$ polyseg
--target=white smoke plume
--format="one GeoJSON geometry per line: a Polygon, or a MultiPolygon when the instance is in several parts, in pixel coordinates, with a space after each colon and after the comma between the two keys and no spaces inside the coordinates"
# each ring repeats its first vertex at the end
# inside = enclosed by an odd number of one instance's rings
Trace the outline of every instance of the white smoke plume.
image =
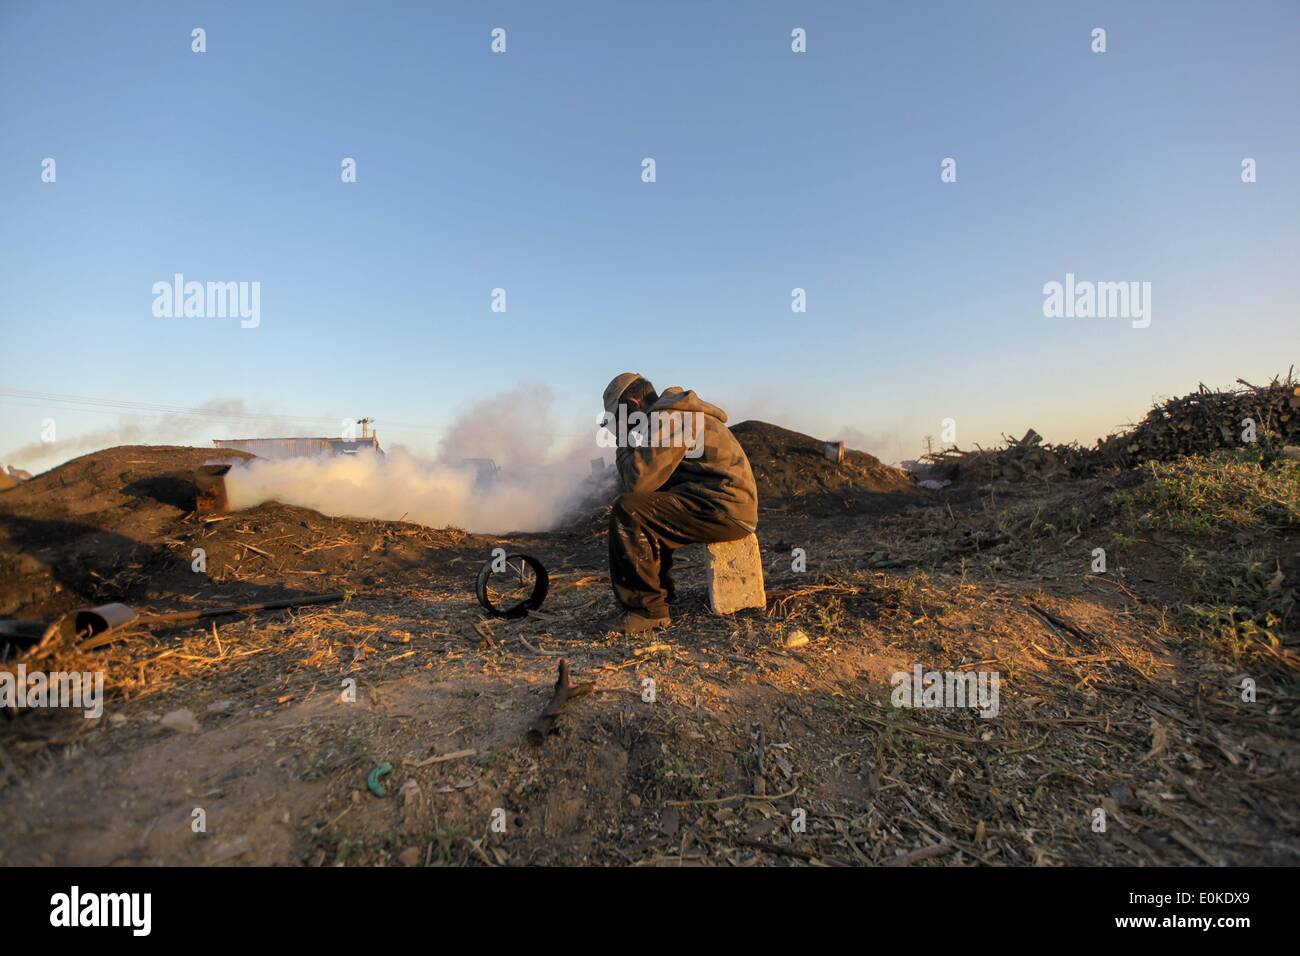
{"type": "Polygon", "coordinates": [[[879,430],[868,433],[854,427],[845,425],[828,440],[835,441],[843,441],[847,448],[870,453],[884,463],[897,463],[906,455],[915,454],[914,449],[907,447],[895,430],[879,430]]]}
{"type": "MultiPolygon", "coordinates": [[[[269,412],[258,412],[239,399],[210,400],[189,411],[166,412],[155,418],[124,416],[114,424],[50,442],[34,442],[10,452],[5,456],[30,468],[50,462],[63,461],[82,453],[120,445],[169,444],[185,444],[196,441],[205,443],[213,432],[225,432],[238,437],[254,437],[290,434],[298,427],[269,412]]],[[[51,408],[50,415],[59,414],[51,408]]]]}
{"type": "Polygon", "coordinates": [[[386,456],[369,452],[350,455],[249,461],[235,465],[225,478],[231,509],[242,509],[273,500],[339,516],[409,521],[433,527],[453,526],[484,533],[547,530],[557,525],[590,489],[588,460],[596,455],[594,438],[573,444],[560,455],[551,454],[555,436],[547,418],[552,396],[544,388],[534,387],[497,396],[474,405],[453,424],[440,444],[437,460],[423,460],[396,446],[386,456]],[[463,460],[492,458],[501,470],[495,480],[482,481],[478,469],[463,460]]]}

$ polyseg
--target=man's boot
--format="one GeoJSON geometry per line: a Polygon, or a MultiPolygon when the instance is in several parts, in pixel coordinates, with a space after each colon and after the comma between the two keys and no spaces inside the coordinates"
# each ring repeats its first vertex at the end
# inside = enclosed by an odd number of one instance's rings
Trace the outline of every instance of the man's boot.
{"type": "Polygon", "coordinates": [[[674,607],[678,604],[678,595],[676,587],[671,577],[671,573],[673,565],[674,550],[665,548],[661,555],[659,580],[660,586],[666,594],[666,601],[669,606],[674,607]]]}
{"type": "Polygon", "coordinates": [[[636,610],[627,610],[603,621],[599,625],[600,633],[608,633],[612,632],[627,635],[631,635],[648,632],[655,629],[670,626],[671,618],[667,615],[660,617],[653,617],[636,610]]]}

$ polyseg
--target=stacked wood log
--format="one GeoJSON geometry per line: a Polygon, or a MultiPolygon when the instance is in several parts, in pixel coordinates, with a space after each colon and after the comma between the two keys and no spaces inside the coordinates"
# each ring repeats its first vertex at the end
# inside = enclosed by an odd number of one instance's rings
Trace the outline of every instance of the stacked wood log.
{"type": "Polygon", "coordinates": [[[953,447],[925,456],[932,476],[960,483],[986,483],[994,481],[1049,481],[1092,476],[1102,472],[1133,467],[1147,460],[1166,460],[1228,448],[1244,447],[1249,439],[1251,422],[1255,441],[1275,441],[1282,445],[1300,445],[1300,389],[1291,370],[1283,380],[1280,376],[1262,387],[1239,380],[1236,388],[1217,392],[1201,385],[1196,392],[1157,403],[1137,426],[1099,440],[1091,449],[1077,444],[1050,445],[1032,428],[1020,439],[1008,438],[998,448],[965,450],[953,447]]]}
{"type": "Polygon", "coordinates": [[[1278,378],[1265,386],[1255,386],[1238,379],[1238,388],[1225,391],[1211,391],[1202,384],[1196,393],[1168,400],[1152,409],[1141,423],[1127,433],[1110,437],[1098,443],[1098,450],[1105,463],[1129,466],[1148,460],[1169,460],[1184,456],[1243,446],[1248,422],[1252,422],[1256,440],[1264,440],[1268,436],[1284,444],[1296,444],[1300,439],[1300,390],[1291,372],[1285,380],[1278,378]]]}

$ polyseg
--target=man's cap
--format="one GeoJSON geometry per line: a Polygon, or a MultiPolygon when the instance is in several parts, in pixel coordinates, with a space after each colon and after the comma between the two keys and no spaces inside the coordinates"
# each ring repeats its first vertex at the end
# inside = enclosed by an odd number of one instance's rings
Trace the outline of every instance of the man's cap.
{"type": "Polygon", "coordinates": [[[639,373],[625,372],[615,377],[604,390],[603,401],[605,411],[611,414],[616,414],[619,400],[630,385],[642,378],[639,373]]]}

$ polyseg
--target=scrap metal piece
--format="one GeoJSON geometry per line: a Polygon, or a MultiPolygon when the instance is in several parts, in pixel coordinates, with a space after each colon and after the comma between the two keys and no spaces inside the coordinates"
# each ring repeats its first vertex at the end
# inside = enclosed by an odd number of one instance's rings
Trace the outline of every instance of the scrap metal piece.
{"type": "MultiPolygon", "coordinates": [[[[111,644],[122,636],[121,632],[130,624],[146,625],[179,623],[215,617],[269,610],[287,609],[350,600],[351,593],[347,591],[286,598],[245,605],[225,606],[141,615],[127,605],[116,603],[70,611],[46,626],[35,647],[30,652],[36,660],[47,657],[55,651],[56,645],[78,639],[77,650],[85,652],[111,644]]],[[[8,634],[34,634],[39,622],[4,622],[8,626],[0,629],[0,636],[8,634]],[[11,625],[25,625],[22,629],[11,625]]]]}
{"type": "Polygon", "coordinates": [[[556,730],[556,720],[570,700],[589,694],[595,689],[595,682],[573,684],[570,680],[570,670],[567,660],[561,659],[558,665],[558,675],[553,695],[539,716],[533,720],[528,729],[528,736],[534,743],[539,743],[556,730]]]}
{"type": "Polygon", "coordinates": [[[76,640],[101,637],[106,644],[116,638],[116,632],[141,619],[136,611],[125,604],[110,603],[97,606],[71,610],[50,621],[7,619],[0,622],[0,642],[9,640],[21,647],[26,647],[33,660],[40,660],[52,653],[57,646],[76,640]]]}
{"type": "Polygon", "coordinates": [[[194,482],[196,490],[196,502],[195,511],[199,514],[217,514],[227,512],[229,505],[225,477],[232,467],[231,463],[209,463],[199,466],[194,472],[194,482]]]}
{"type": "Polygon", "coordinates": [[[139,616],[135,610],[123,603],[110,603],[93,607],[76,609],[68,612],[58,621],[58,630],[66,638],[93,637],[119,629],[136,621],[139,616]]]}
{"type": "Polygon", "coordinates": [[[480,570],[476,583],[476,595],[481,606],[493,616],[514,619],[524,617],[531,611],[539,609],[546,598],[549,588],[549,576],[540,561],[528,555],[518,554],[505,555],[504,561],[508,568],[512,561],[518,561],[532,570],[535,576],[535,583],[532,592],[528,598],[508,608],[499,608],[492,604],[488,594],[488,583],[494,571],[493,565],[497,559],[489,559],[480,570]]]}
{"type": "Polygon", "coordinates": [[[172,623],[267,610],[292,609],[307,606],[351,600],[353,591],[336,592],[297,596],[243,605],[233,605],[141,615],[140,624],[160,623],[172,623]]]}

